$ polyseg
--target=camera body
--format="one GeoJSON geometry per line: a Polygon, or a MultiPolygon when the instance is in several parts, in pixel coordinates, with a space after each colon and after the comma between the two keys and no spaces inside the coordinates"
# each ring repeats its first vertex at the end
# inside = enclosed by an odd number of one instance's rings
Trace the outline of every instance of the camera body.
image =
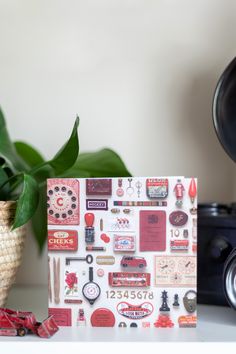
{"type": "Polygon", "coordinates": [[[226,205],[221,205],[215,203],[211,204],[200,204],[198,207],[198,303],[207,304],[229,306],[224,289],[224,281],[225,276],[224,269],[230,254],[235,247],[236,249],[236,204],[233,203],[230,207],[226,205]]]}

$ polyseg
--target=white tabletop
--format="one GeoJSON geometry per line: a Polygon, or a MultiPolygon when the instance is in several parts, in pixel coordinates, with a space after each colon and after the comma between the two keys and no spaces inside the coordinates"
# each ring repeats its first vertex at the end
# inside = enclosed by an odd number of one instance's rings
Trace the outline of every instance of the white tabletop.
{"type": "MultiPolygon", "coordinates": [[[[106,342],[119,341],[123,342],[128,341],[139,341],[143,342],[150,341],[158,341],[163,342],[167,341],[174,342],[174,341],[183,342],[200,341],[198,342],[236,341],[236,312],[229,308],[212,306],[198,305],[198,327],[191,329],[179,329],[175,328],[171,329],[161,328],[163,329],[155,328],[95,328],[91,329],[87,327],[79,327],[75,328],[67,327],[61,327],[59,331],[51,338],[46,341],[73,341],[106,342]]],[[[37,317],[37,320],[42,320],[47,317],[47,291],[46,287],[13,287],[8,300],[7,306],[11,308],[29,311],[33,311],[37,317]]],[[[1,337],[0,341],[34,341],[43,340],[33,335],[28,335],[23,338],[15,337],[1,337]]]]}

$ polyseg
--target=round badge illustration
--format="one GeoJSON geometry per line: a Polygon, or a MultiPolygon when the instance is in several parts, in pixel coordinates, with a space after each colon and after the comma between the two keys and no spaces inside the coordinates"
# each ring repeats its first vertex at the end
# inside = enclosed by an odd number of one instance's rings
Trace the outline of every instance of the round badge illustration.
{"type": "Polygon", "coordinates": [[[140,305],[133,305],[126,302],[120,302],[117,306],[117,310],[119,314],[129,319],[135,320],[139,320],[144,318],[147,317],[152,314],[153,310],[154,309],[152,304],[148,302],[145,302],[140,305]]]}

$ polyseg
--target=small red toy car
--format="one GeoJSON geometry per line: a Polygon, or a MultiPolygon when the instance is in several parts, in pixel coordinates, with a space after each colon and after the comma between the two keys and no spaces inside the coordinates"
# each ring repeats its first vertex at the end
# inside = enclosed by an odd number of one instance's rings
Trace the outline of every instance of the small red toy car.
{"type": "Polygon", "coordinates": [[[26,312],[10,310],[11,309],[0,308],[0,336],[24,336],[28,333],[33,333],[39,336],[44,338],[48,338],[58,331],[58,327],[52,316],[49,317],[41,323],[37,322],[35,316],[32,312],[26,312]]]}
{"type": "Polygon", "coordinates": [[[120,263],[122,267],[136,267],[143,268],[147,266],[147,264],[145,258],[141,257],[127,256],[123,256],[120,263]]]}

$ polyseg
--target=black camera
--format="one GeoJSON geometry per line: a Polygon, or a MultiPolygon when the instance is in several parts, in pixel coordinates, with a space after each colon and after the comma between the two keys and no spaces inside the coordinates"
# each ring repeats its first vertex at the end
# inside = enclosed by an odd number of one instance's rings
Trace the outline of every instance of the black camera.
{"type": "Polygon", "coordinates": [[[211,204],[200,204],[198,207],[198,302],[204,304],[221,305],[225,306],[229,305],[236,309],[236,203],[231,204],[230,206],[215,203],[211,204]]]}

